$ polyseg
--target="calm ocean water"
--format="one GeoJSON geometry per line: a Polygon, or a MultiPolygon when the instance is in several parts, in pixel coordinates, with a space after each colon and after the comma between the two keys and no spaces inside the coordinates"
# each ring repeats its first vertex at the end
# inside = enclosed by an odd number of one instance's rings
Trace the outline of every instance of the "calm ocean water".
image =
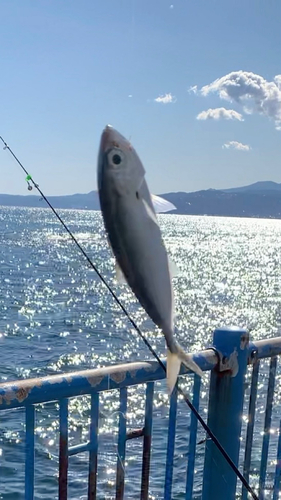
{"type": "MultiPolygon", "coordinates": [[[[125,361],[149,359],[150,355],[107,292],[49,209],[1,208],[0,212],[0,340],[1,358],[0,375],[1,381],[52,374],[125,361]]],[[[168,251],[180,270],[180,275],[174,279],[177,337],[187,351],[197,351],[209,346],[212,341],[212,331],[219,326],[237,324],[251,329],[251,337],[257,339],[279,335],[281,322],[281,221],[265,220],[163,215],[159,217],[168,251]]],[[[161,332],[155,328],[126,286],[117,286],[114,277],[114,263],[106,241],[100,212],[67,211],[60,211],[63,218],[94,262],[114,287],[123,302],[161,355],[165,354],[165,344],[161,332]]],[[[24,413],[20,410],[0,414],[0,499],[23,499],[24,463],[24,413]]],[[[58,435],[58,406],[54,403],[36,408],[36,482],[35,499],[57,499],[58,435]]],[[[99,499],[114,499],[118,413],[117,394],[110,392],[101,397],[99,477],[99,499]]],[[[158,383],[155,397],[151,486],[151,498],[163,499],[163,492],[166,437],[163,429],[167,428],[169,406],[165,383],[158,383]]],[[[184,403],[180,401],[177,428],[173,499],[183,499],[190,415],[184,403]]],[[[87,440],[89,417],[89,399],[85,397],[70,401],[70,445],[87,440]]],[[[86,499],[88,466],[86,453],[70,458],[69,483],[69,499],[86,499]]],[[[126,499],[137,499],[140,482],[141,441],[128,442],[126,499]]],[[[268,362],[264,361],[260,379],[253,463],[253,475],[257,471],[265,403],[268,362]]],[[[136,428],[142,425],[144,408],[143,399],[143,388],[129,390],[128,428],[136,428]]],[[[272,427],[272,447],[270,453],[269,482],[273,471],[280,411],[280,372],[278,371],[272,427]]],[[[194,499],[200,499],[202,462],[204,447],[203,443],[197,449],[194,499]]],[[[202,382],[201,413],[206,416],[208,390],[208,374],[202,382]]],[[[187,393],[192,391],[192,376],[185,381],[187,393]]],[[[198,441],[205,436],[199,429],[198,441]]]]}

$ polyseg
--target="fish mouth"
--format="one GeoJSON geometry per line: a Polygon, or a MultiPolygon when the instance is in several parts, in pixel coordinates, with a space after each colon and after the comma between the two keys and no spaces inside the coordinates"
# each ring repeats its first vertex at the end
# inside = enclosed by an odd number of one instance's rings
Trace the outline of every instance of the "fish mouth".
{"type": "Polygon", "coordinates": [[[108,154],[113,148],[123,150],[122,145],[126,140],[121,134],[110,125],[107,125],[104,129],[101,136],[98,157],[98,170],[97,168],[98,176],[98,188],[100,192],[102,189],[104,175],[105,175],[108,168],[108,154]]]}
{"type": "Polygon", "coordinates": [[[109,125],[107,125],[103,130],[100,142],[100,153],[102,153],[106,152],[109,148],[111,146],[109,146],[112,140],[112,130],[115,130],[109,125]]]}
{"type": "Polygon", "coordinates": [[[116,148],[123,150],[121,149],[131,149],[131,146],[128,140],[123,136],[115,129],[110,125],[107,125],[104,129],[102,133],[100,144],[100,153],[105,153],[111,149],[116,148]]]}

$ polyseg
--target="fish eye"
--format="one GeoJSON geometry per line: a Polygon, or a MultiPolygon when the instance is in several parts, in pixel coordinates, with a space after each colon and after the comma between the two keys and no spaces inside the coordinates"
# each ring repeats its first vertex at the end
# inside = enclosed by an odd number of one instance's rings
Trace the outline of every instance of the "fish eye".
{"type": "Polygon", "coordinates": [[[119,165],[120,164],[122,160],[120,155],[118,154],[114,154],[112,158],[112,161],[115,165],[119,165]]]}
{"type": "Polygon", "coordinates": [[[124,160],[124,156],[121,150],[117,149],[113,149],[109,152],[108,157],[109,161],[113,167],[117,166],[116,167],[120,166],[123,162],[124,160]]]}

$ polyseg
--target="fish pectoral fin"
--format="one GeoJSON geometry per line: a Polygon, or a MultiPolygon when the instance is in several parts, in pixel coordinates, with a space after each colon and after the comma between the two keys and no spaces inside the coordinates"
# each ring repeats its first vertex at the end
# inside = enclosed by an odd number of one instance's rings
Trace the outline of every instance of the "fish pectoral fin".
{"type": "MultiPolygon", "coordinates": [[[[158,225],[157,217],[156,215],[145,199],[142,198],[142,202],[145,209],[147,215],[154,223],[158,225]]],[[[181,273],[180,272],[176,264],[171,260],[169,256],[168,257],[168,262],[170,273],[171,278],[173,278],[179,275],[181,273]]],[[[155,199],[155,194],[151,196],[155,199]]],[[[173,205],[169,203],[171,202],[167,202],[169,205],[173,205]]],[[[157,198],[161,199],[160,197],[156,197],[157,198]]],[[[166,202],[166,200],[162,201],[166,202]]],[[[177,207],[172,206],[175,208],[177,207]]]]}
{"type": "Polygon", "coordinates": [[[154,223],[158,225],[158,223],[156,215],[152,209],[146,201],[142,197],[142,202],[145,209],[147,215],[154,223]]]}
{"type": "Polygon", "coordinates": [[[179,354],[172,353],[168,348],[167,353],[167,384],[169,393],[171,394],[173,390],[176,383],[177,379],[180,369],[181,364],[181,360],[178,355],[179,354]]]}
{"type": "Polygon", "coordinates": [[[158,213],[163,213],[171,211],[177,209],[175,205],[167,200],[163,198],[156,195],[151,194],[151,197],[155,212],[158,213]]]}
{"type": "Polygon", "coordinates": [[[127,286],[127,282],[125,277],[117,261],[115,261],[115,276],[118,283],[118,284],[122,285],[126,284],[127,286]]]}
{"type": "Polygon", "coordinates": [[[142,201],[144,205],[146,212],[150,219],[152,219],[157,225],[158,223],[156,213],[161,213],[168,212],[172,210],[175,210],[176,208],[173,204],[164,199],[160,197],[155,195],[151,195],[151,198],[155,213],[144,198],[142,198],[142,201]]]}

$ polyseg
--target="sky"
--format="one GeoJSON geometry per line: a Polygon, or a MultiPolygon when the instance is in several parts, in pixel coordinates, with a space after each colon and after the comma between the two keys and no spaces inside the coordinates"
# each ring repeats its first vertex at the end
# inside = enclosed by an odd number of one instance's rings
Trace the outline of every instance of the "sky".
{"type": "MultiPolygon", "coordinates": [[[[281,181],[281,2],[277,0],[67,0],[1,0],[0,61],[0,133],[46,195],[59,195],[88,192],[96,188],[96,165],[100,137],[105,124],[111,124],[131,141],[143,163],[150,190],[156,193],[242,186],[264,180],[281,181]]],[[[0,150],[1,193],[28,194],[25,176],[7,151],[0,150]]]]}

